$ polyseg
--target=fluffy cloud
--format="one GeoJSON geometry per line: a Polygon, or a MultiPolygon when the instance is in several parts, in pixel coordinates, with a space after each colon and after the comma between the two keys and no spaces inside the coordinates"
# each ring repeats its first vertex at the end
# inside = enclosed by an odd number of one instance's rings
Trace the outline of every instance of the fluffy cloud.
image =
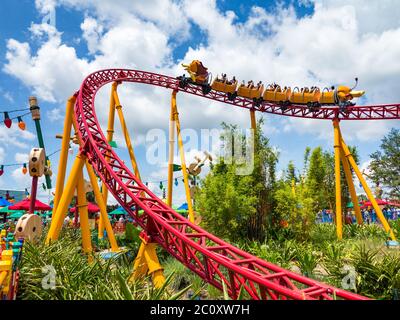
{"type": "Polygon", "coordinates": [[[9,147],[14,149],[15,148],[27,148],[35,138],[35,135],[28,130],[22,131],[17,127],[15,122],[12,127],[8,128],[4,126],[0,126],[0,141],[1,145],[9,147]]]}
{"type": "Polygon", "coordinates": [[[16,153],[14,157],[16,162],[19,163],[27,163],[29,160],[29,154],[27,153],[16,153]]]}
{"type": "Polygon", "coordinates": [[[55,108],[47,112],[47,116],[49,119],[49,120],[54,122],[59,120],[63,119],[63,110],[62,112],[61,108],[55,108]]]}
{"type": "Polygon", "coordinates": [[[1,147],[0,148],[0,162],[4,162],[3,161],[5,157],[5,149],[1,147]]]}

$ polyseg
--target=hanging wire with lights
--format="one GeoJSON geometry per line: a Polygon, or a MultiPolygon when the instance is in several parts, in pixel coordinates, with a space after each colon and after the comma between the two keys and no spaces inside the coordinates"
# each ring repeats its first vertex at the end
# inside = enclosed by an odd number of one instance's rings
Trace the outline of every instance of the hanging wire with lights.
{"type": "Polygon", "coordinates": [[[21,130],[25,130],[26,128],[26,124],[23,119],[26,115],[27,116],[31,114],[29,107],[24,109],[19,109],[3,111],[0,111],[0,113],[3,113],[4,117],[3,123],[7,128],[11,128],[12,125],[15,118],[18,122],[18,126],[21,130]],[[24,112],[23,114],[19,114],[15,116],[10,117],[10,114],[19,113],[21,113],[24,112]]]}
{"type": "MultiPolygon", "coordinates": [[[[26,174],[28,170],[27,169],[27,163],[13,163],[11,164],[1,164],[0,167],[0,176],[2,176],[4,174],[6,166],[7,167],[16,167],[20,166],[22,168],[22,172],[24,175],[26,174]]],[[[49,158],[53,156],[61,151],[61,149],[59,149],[53,152],[48,155],[49,158]]]]}

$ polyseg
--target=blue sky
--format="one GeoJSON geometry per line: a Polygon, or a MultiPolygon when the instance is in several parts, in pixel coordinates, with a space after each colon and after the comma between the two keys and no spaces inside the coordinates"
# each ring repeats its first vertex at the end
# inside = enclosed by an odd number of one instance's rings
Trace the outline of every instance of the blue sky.
{"type": "MultiPolygon", "coordinates": [[[[395,58],[400,49],[386,45],[400,33],[398,3],[385,0],[395,7],[391,12],[379,11],[379,1],[372,1],[370,7],[358,12],[358,0],[333,2],[329,0],[279,2],[273,1],[222,1],[202,0],[190,2],[182,1],[155,0],[142,4],[129,5],[129,1],[121,1],[108,8],[110,1],[40,0],[3,0],[0,5],[0,109],[4,111],[28,106],[28,98],[32,93],[38,96],[42,112],[42,125],[48,153],[60,148],[60,140],[55,139],[55,135],[62,132],[64,102],[79,86],[85,75],[104,67],[118,67],[135,68],[173,75],[181,74],[180,62],[198,58],[215,74],[223,72],[236,74],[238,78],[261,77],[265,82],[280,81],[293,85],[307,85],[317,83],[326,86],[350,82],[356,76],[360,76],[360,85],[367,89],[367,98],[360,103],[400,102],[399,85],[392,80],[398,78],[400,69],[395,58]],[[54,30],[44,29],[41,23],[49,8],[56,3],[56,25],[54,30]],[[370,65],[368,61],[376,61],[377,55],[393,67],[389,69],[370,65]],[[152,4],[159,8],[161,3],[171,16],[153,10],[152,4]],[[380,53],[373,43],[379,43],[384,51],[380,53]],[[384,85],[386,91],[377,90],[379,84],[384,85]],[[54,64],[45,63],[48,57],[54,64]],[[309,37],[315,31],[315,39],[309,37]],[[327,43],[323,34],[331,40],[327,43]],[[369,25],[377,26],[372,31],[369,25]]],[[[264,115],[265,121],[264,131],[271,140],[271,144],[280,150],[279,170],[285,168],[291,159],[301,167],[305,146],[321,146],[332,151],[331,124],[264,115]]],[[[168,106],[168,93],[140,87],[136,90],[124,86],[120,94],[127,108],[133,108],[135,103],[142,103],[138,116],[139,121],[135,123],[131,115],[126,116],[131,134],[136,140],[136,150],[144,181],[157,181],[166,179],[166,170],[146,162],[146,145],[143,137],[152,128],[166,129],[168,112],[163,115],[155,115],[152,123],[147,110],[157,110],[158,104],[168,106]]],[[[222,121],[236,123],[243,127],[248,126],[248,113],[185,96],[181,101],[182,126],[196,129],[218,127],[222,121]]],[[[369,161],[369,154],[378,148],[381,138],[393,127],[399,127],[398,122],[390,122],[342,124],[348,143],[358,146],[363,165],[369,161]]],[[[21,131],[0,128],[0,164],[20,163],[37,143],[33,122],[27,117],[28,132],[21,136],[21,131]]],[[[7,168],[0,180],[0,189],[22,189],[30,185],[29,178],[18,173],[19,167],[7,168]]],[[[52,158],[53,172],[57,172],[58,156],[52,158]]],[[[177,202],[183,201],[181,183],[177,193],[177,202]]],[[[126,149],[118,148],[122,158],[128,160],[126,149]]],[[[104,125],[105,112],[99,111],[104,125]]],[[[40,197],[49,198],[42,189],[40,197]]]]}

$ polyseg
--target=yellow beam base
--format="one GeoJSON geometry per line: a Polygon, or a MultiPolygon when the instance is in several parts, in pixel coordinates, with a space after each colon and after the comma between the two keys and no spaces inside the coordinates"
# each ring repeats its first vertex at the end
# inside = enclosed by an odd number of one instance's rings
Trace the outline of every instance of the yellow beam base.
{"type": "Polygon", "coordinates": [[[133,272],[130,278],[129,277],[129,282],[133,282],[144,277],[148,274],[151,274],[153,283],[156,288],[160,288],[165,282],[165,278],[163,274],[163,269],[158,259],[156,252],[156,243],[146,243],[143,239],[134,263],[133,272]]]}

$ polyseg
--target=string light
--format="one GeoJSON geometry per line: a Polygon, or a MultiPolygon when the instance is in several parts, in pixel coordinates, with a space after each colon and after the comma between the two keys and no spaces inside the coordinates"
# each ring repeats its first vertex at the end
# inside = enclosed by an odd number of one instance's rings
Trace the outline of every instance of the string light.
{"type": "Polygon", "coordinates": [[[73,154],[73,150],[70,144],[69,145],[69,150],[68,151],[71,156],[73,154]]]}
{"type": "MultiPolygon", "coordinates": [[[[25,170],[27,170],[27,164],[25,163],[15,163],[13,164],[6,164],[0,165],[0,176],[4,174],[4,168],[7,167],[13,167],[22,166],[22,171],[25,175],[25,170]]],[[[48,157],[49,158],[53,156],[61,151],[61,149],[59,149],[49,154],[48,157]]],[[[49,159],[46,166],[50,167],[51,163],[49,159]]]]}
{"type": "Polygon", "coordinates": [[[12,125],[12,121],[9,116],[8,112],[4,112],[4,123],[7,128],[10,128],[12,125]]]}
{"type": "Polygon", "coordinates": [[[23,165],[22,172],[25,176],[27,172],[27,166],[25,162],[23,165]]]}
{"type": "Polygon", "coordinates": [[[175,186],[178,186],[178,180],[179,179],[175,178],[175,186]]]}
{"type": "Polygon", "coordinates": [[[17,119],[18,123],[18,127],[22,130],[26,130],[26,124],[23,120],[22,118],[26,116],[31,114],[30,109],[31,108],[27,108],[23,109],[17,109],[13,110],[1,111],[0,112],[4,114],[4,123],[7,128],[11,128],[14,119],[17,119]],[[11,117],[10,118],[10,114],[14,113],[18,113],[25,112],[24,114],[21,114],[11,117]]]}
{"type": "Polygon", "coordinates": [[[18,126],[20,129],[24,131],[26,129],[26,125],[24,121],[23,121],[21,116],[19,116],[17,117],[18,121],[18,126]]]}

